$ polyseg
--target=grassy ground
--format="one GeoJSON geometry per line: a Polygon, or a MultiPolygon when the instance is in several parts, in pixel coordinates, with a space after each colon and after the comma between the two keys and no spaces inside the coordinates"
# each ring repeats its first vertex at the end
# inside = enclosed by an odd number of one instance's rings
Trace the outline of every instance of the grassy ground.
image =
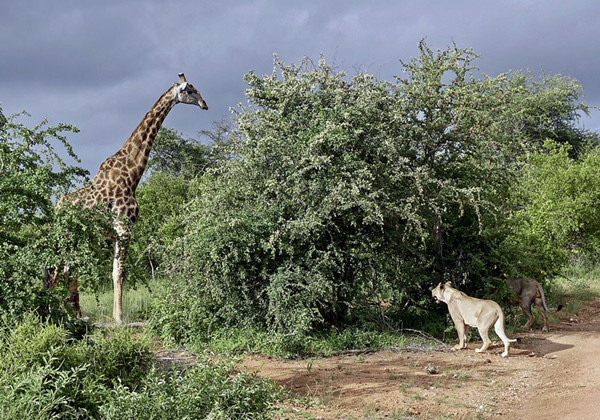
{"type": "MultiPolygon", "coordinates": [[[[160,291],[160,286],[154,286],[150,289],[144,285],[140,285],[135,288],[124,288],[123,297],[123,322],[126,323],[145,320],[151,300],[160,291]]],[[[80,293],[80,303],[82,310],[84,316],[88,317],[96,322],[103,323],[112,322],[113,294],[113,290],[108,288],[97,293],[80,293]]]]}
{"type": "Polygon", "coordinates": [[[560,276],[557,277],[553,283],[552,292],[552,302],[563,304],[568,312],[577,312],[581,306],[590,300],[600,295],[600,266],[596,266],[591,268],[578,265],[574,265],[564,269],[560,276]]]}
{"type": "MultiPolygon", "coordinates": [[[[586,302],[600,295],[600,267],[571,266],[565,269],[562,274],[548,283],[545,288],[548,307],[553,311],[559,304],[563,305],[563,311],[559,313],[550,313],[551,323],[556,322],[559,316],[565,313],[577,313],[586,302]]],[[[403,347],[401,337],[393,333],[382,334],[353,331],[340,332],[329,337],[312,337],[311,351],[324,354],[353,346],[376,347],[380,345],[385,348],[392,346],[403,347]]],[[[269,353],[268,349],[275,344],[267,345],[274,339],[262,337],[260,332],[241,331],[228,331],[223,334],[213,333],[213,340],[210,344],[211,350],[221,352],[260,351],[269,353]]],[[[123,321],[127,323],[147,320],[152,299],[164,293],[164,285],[156,282],[151,289],[144,285],[133,288],[125,288],[123,296],[123,321]]],[[[82,292],[80,301],[83,315],[98,323],[112,323],[113,289],[108,287],[97,294],[82,292]]],[[[514,305],[504,308],[507,316],[506,330],[509,335],[521,330],[525,322],[525,318],[518,306],[514,305]]],[[[539,327],[541,318],[534,306],[535,328],[539,327]]],[[[454,339],[454,331],[451,327],[450,338],[454,339]]],[[[476,331],[471,332],[477,337],[476,331]]]]}

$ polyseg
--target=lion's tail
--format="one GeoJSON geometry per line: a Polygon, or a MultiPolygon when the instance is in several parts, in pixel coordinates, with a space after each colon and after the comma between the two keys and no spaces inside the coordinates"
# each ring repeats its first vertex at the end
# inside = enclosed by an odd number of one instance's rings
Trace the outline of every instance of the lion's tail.
{"type": "Polygon", "coordinates": [[[546,312],[550,312],[550,311],[547,306],[545,298],[545,294],[543,289],[540,283],[538,281],[537,285],[538,291],[541,297],[543,307],[546,312]]]}

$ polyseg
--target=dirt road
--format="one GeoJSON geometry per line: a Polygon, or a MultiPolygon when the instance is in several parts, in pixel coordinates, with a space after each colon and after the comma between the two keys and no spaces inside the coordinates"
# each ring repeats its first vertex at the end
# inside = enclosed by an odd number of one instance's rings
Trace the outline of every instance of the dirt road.
{"type": "Polygon", "coordinates": [[[586,309],[577,314],[561,314],[562,318],[552,325],[550,334],[538,331],[518,333],[522,341],[514,345],[509,358],[501,358],[502,345],[497,344],[483,354],[472,351],[481,344],[473,341],[467,350],[452,352],[399,352],[385,351],[306,360],[281,361],[262,357],[247,357],[243,363],[247,369],[274,380],[297,396],[282,407],[281,418],[299,419],[523,419],[568,420],[600,419],[600,298],[585,305],[586,309]]]}
{"type": "MultiPolygon", "coordinates": [[[[519,402],[512,412],[521,418],[536,419],[556,419],[567,420],[600,419],[600,300],[595,300],[580,317],[572,317],[562,320],[551,333],[541,337],[537,333],[532,343],[534,351],[547,357],[556,357],[554,364],[543,370],[541,385],[532,390],[524,401],[519,402]]],[[[498,418],[511,418],[510,415],[498,418]]]]}

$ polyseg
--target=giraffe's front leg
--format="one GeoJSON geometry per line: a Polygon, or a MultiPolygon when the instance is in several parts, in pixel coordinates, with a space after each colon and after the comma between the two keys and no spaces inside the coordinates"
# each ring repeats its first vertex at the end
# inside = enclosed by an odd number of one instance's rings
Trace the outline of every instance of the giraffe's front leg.
{"type": "Polygon", "coordinates": [[[123,292],[122,287],[124,276],[124,264],[126,253],[126,248],[128,241],[127,229],[124,222],[117,220],[114,224],[117,235],[114,247],[113,272],[112,272],[114,292],[113,309],[113,318],[117,324],[122,324],[123,319],[122,300],[122,296],[123,292]]]}
{"type": "Polygon", "coordinates": [[[124,269],[123,268],[123,262],[119,255],[122,245],[118,239],[115,242],[115,254],[113,262],[113,271],[112,275],[113,279],[114,296],[113,305],[113,318],[117,324],[122,324],[122,286],[124,269]]]}

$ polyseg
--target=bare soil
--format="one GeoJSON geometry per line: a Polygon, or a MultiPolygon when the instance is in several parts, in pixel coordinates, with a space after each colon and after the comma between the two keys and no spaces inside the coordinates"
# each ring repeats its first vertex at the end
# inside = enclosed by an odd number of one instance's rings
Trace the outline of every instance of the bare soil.
{"type": "Polygon", "coordinates": [[[246,357],[240,366],[265,378],[269,378],[287,389],[291,396],[281,408],[280,419],[544,419],[600,419],[600,299],[588,302],[579,314],[558,313],[549,333],[538,331],[516,333],[522,342],[513,344],[509,358],[501,358],[502,343],[498,342],[483,354],[472,351],[482,344],[477,341],[469,343],[469,349],[454,351],[420,352],[384,351],[356,354],[345,354],[332,357],[297,360],[281,360],[255,356],[246,357]]]}

